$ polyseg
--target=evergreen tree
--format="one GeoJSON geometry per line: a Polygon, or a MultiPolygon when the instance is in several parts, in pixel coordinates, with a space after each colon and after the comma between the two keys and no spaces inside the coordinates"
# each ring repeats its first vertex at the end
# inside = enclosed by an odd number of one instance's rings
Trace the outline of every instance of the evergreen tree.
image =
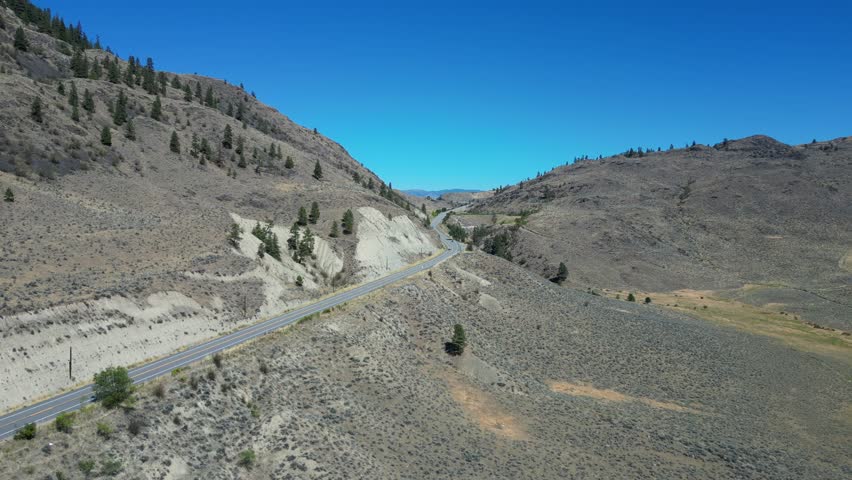
{"type": "Polygon", "coordinates": [[[95,112],[95,105],[92,94],[87,88],[84,90],[82,106],[85,110],[91,114],[95,112]]]}
{"type": "Polygon", "coordinates": [[[78,78],[88,78],[88,61],[82,50],[76,49],[72,57],[70,65],[73,75],[78,78]]]}
{"type": "Polygon", "coordinates": [[[312,224],[316,224],[318,220],[320,217],[320,211],[317,202],[312,202],[311,209],[309,217],[309,222],[312,224]]]}
{"type": "Polygon", "coordinates": [[[111,132],[109,127],[108,126],[104,126],[101,133],[101,143],[106,146],[110,146],[112,144],[111,141],[111,132]]]}
{"type": "Polygon", "coordinates": [[[132,88],[135,84],[134,63],[133,65],[132,59],[133,57],[131,56],[128,61],[128,65],[125,70],[124,81],[126,85],[132,88]]]}
{"type": "Polygon", "coordinates": [[[180,80],[178,76],[179,75],[174,75],[172,78],[171,84],[172,88],[180,90],[182,87],[180,80]]]}
{"type": "Polygon", "coordinates": [[[354,215],[350,208],[343,214],[342,223],[343,234],[349,234],[353,233],[354,229],[354,215]]]}
{"type": "Polygon", "coordinates": [[[11,203],[14,202],[15,198],[14,199],[14,194],[10,187],[7,187],[7,188],[4,195],[4,200],[11,203]]]}
{"type": "Polygon", "coordinates": [[[226,125],[224,130],[222,142],[222,146],[227,149],[231,149],[233,145],[232,130],[230,125],[226,125]]]}
{"type": "Polygon", "coordinates": [[[374,190],[375,187],[373,178],[371,176],[368,180],[367,187],[370,190],[374,190]]]}
{"type": "Polygon", "coordinates": [[[290,230],[290,236],[287,241],[287,245],[289,250],[297,250],[299,242],[299,235],[300,237],[299,227],[298,223],[294,223],[290,230]]]}
{"type": "Polygon", "coordinates": [[[204,100],[204,104],[208,107],[215,107],[215,100],[213,94],[212,86],[208,86],[205,96],[204,100]]]}
{"type": "Polygon", "coordinates": [[[162,106],[161,101],[159,95],[157,95],[152,105],[151,110],[151,118],[158,121],[162,119],[162,106]]]}
{"type": "Polygon", "coordinates": [[[449,345],[449,353],[456,355],[460,355],[463,353],[466,346],[466,335],[464,330],[461,324],[454,324],[454,330],[452,340],[449,345]]]}
{"type": "Polygon", "coordinates": [[[95,80],[99,80],[102,75],[102,69],[100,63],[96,61],[93,61],[91,67],[89,70],[89,78],[95,80]]]}
{"type": "Polygon", "coordinates": [[[116,126],[121,126],[126,122],[127,118],[127,113],[126,109],[128,100],[123,90],[121,90],[115,105],[113,113],[113,120],[116,126]]]}
{"type": "Polygon", "coordinates": [[[109,61],[107,68],[107,77],[109,82],[115,84],[119,84],[121,77],[119,64],[117,60],[112,60],[114,61],[109,61]]]}
{"type": "Polygon", "coordinates": [[[321,166],[319,161],[317,159],[315,166],[313,174],[313,177],[318,180],[322,179],[323,174],[321,166]]]}
{"type": "Polygon", "coordinates": [[[298,212],[298,219],[297,221],[298,225],[302,226],[306,226],[308,223],[308,219],[307,212],[304,206],[301,206],[298,212]]]}
{"type": "Polygon", "coordinates": [[[159,89],[156,83],[156,77],[153,60],[152,58],[148,57],[146,63],[146,65],[142,73],[143,80],[142,85],[144,90],[150,94],[154,94],[158,93],[159,89]]]}
{"type": "Polygon", "coordinates": [[[125,138],[129,139],[130,140],[135,141],[136,139],[135,129],[133,125],[132,119],[127,121],[125,131],[125,138]]]}
{"type": "Polygon", "coordinates": [[[557,283],[561,283],[565,281],[567,279],[568,275],[568,270],[564,262],[560,262],[558,269],[558,272],[556,277],[557,283]]]}
{"type": "Polygon", "coordinates": [[[303,285],[303,278],[301,275],[297,275],[295,282],[295,285],[298,287],[302,287],[303,285]]]}
{"type": "Polygon", "coordinates": [[[23,28],[19,27],[15,30],[14,41],[14,48],[24,52],[28,51],[29,47],[29,43],[23,28]]]}
{"type": "Polygon", "coordinates": [[[339,236],[338,228],[338,224],[336,220],[334,221],[333,221],[329,235],[331,238],[335,238],[339,236]]]}
{"type": "Polygon", "coordinates": [[[79,105],[79,99],[77,90],[74,82],[71,82],[71,86],[69,92],[68,100],[70,106],[75,107],[79,105]]]}
{"type": "Polygon", "coordinates": [[[166,89],[167,85],[167,80],[165,72],[160,71],[157,75],[157,79],[159,84],[159,91],[161,95],[166,95],[167,91],[166,89]]]}
{"type": "Polygon", "coordinates": [[[635,302],[635,297],[633,293],[629,293],[627,297],[627,301],[631,302],[635,302]]]}
{"type": "Polygon", "coordinates": [[[57,92],[61,95],[65,96],[66,92],[65,90],[64,83],[63,82],[59,82],[57,88],[57,92]]]}
{"type": "Polygon", "coordinates": [[[303,261],[308,258],[312,256],[314,247],[314,237],[310,229],[306,228],[299,243],[298,250],[299,259],[303,261]]]}
{"type": "Polygon", "coordinates": [[[288,169],[292,169],[294,167],[294,163],[292,157],[288,155],[285,162],[284,166],[288,169]]]}
{"type": "Polygon", "coordinates": [[[170,141],[170,151],[174,153],[180,154],[181,150],[179,138],[176,132],[177,131],[173,131],[170,141]]]}
{"type": "Polygon", "coordinates": [[[241,168],[245,168],[247,167],[247,163],[245,157],[243,153],[240,153],[238,165],[237,166],[241,168]]]}
{"type": "Polygon", "coordinates": [[[278,240],[277,233],[269,232],[266,243],[266,250],[268,254],[277,260],[281,260],[280,246],[278,240]]]}
{"type": "Polygon", "coordinates": [[[196,84],[195,92],[195,96],[201,103],[202,99],[202,88],[200,82],[197,81],[196,84]]]}
{"type": "Polygon", "coordinates": [[[244,153],[244,139],[242,135],[241,135],[237,137],[236,153],[237,153],[241,155],[244,153]]]}
{"type": "Polygon", "coordinates": [[[79,109],[77,105],[76,104],[72,106],[72,108],[71,119],[76,122],[80,121],[79,113],[79,109]]]}
{"type": "Polygon", "coordinates": [[[184,92],[184,101],[191,102],[192,100],[192,94],[191,89],[188,83],[186,84],[185,84],[183,88],[184,92]]]}
{"type": "Polygon", "coordinates": [[[235,118],[238,120],[243,120],[243,119],[245,112],[245,107],[243,102],[241,101],[238,106],[238,107],[235,118]]]}
{"type": "Polygon", "coordinates": [[[257,254],[259,258],[264,258],[266,250],[266,246],[262,241],[258,246],[257,254]]]}
{"type": "Polygon", "coordinates": [[[31,116],[34,121],[38,123],[42,123],[43,121],[42,103],[40,97],[35,97],[31,105],[31,116]]]}

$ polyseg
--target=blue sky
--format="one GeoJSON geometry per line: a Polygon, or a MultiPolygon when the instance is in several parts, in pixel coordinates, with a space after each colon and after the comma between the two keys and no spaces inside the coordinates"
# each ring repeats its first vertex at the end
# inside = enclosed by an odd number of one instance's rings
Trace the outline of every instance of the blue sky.
{"type": "Polygon", "coordinates": [[[353,156],[398,188],[488,188],[516,182],[582,155],[612,154],[633,147],[680,146],[693,140],[708,144],[761,132],[791,144],[852,134],[852,7],[841,2],[652,2],[488,2],[401,1],[393,2],[251,2],[182,1],[108,2],[97,0],[35,0],[72,21],[81,20],[89,35],[97,34],[120,55],[152,56],[158,69],[207,75],[239,83],[300,124],[313,128],[341,143],[353,156]]]}

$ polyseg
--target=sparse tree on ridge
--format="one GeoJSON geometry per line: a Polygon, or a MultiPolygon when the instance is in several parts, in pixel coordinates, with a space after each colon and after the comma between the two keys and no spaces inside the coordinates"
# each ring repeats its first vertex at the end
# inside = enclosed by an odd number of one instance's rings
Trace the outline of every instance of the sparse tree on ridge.
{"type": "Polygon", "coordinates": [[[313,174],[313,177],[318,180],[322,179],[323,174],[321,166],[319,161],[317,159],[315,166],[313,174]]]}
{"type": "Polygon", "coordinates": [[[288,155],[285,162],[284,166],[288,169],[292,169],[294,167],[294,163],[292,157],[288,155]]]}
{"type": "Polygon", "coordinates": [[[82,106],[85,110],[91,114],[95,112],[95,105],[93,97],[91,93],[88,89],[84,90],[82,106]]]}
{"type": "Polygon", "coordinates": [[[4,201],[7,202],[11,203],[15,201],[14,193],[13,192],[10,187],[7,187],[7,188],[4,194],[4,201]]]}

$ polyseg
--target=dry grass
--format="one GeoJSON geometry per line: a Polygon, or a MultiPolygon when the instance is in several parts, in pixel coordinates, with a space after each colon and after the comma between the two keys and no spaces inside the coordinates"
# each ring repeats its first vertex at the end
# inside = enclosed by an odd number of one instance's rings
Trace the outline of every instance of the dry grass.
{"type": "MultiPolygon", "coordinates": [[[[852,338],[839,330],[815,328],[794,316],[772,309],[772,305],[755,306],[732,300],[716,297],[713,291],[685,290],[648,294],[656,305],[691,313],[701,318],[757,334],[772,337],[780,340],[794,348],[815,353],[829,355],[852,363],[852,338]]],[[[742,288],[746,290],[757,288],[753,285],[747,285],[742,288]]],[[[644,298],[646,294],[642,293],[636,298],[644,298]]]]}
{"type": "Polygon", "coordinates": [[[549,384],[550,389],[555,392],[575,396],[579,396],[613,402],[638,402],[654,408],[663,409],[677,412],[681,412],[697,414],[704,414],[704,412],[688,407],[674,403],[655,400],[650,398],[642,397],[636,397],[608,389],[600,389],[588,384],[576,383],[571,383],[563,381],[551,381],[549,384]]]}

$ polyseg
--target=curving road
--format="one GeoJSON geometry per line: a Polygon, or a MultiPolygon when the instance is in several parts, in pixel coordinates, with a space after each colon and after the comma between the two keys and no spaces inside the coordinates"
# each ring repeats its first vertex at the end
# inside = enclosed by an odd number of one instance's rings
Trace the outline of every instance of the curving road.
{"type": "MultiPolygon", "coordinates": [[[[447,213],[442,213],[433,220],[431,226],[438,234],[446,250],[438,256],[424,262],[359,286],[262,322],[251,325],[130,370],[128,371],[135,385],[169,373],[175,369],[203,359],[215,353],[235,346],[293,323],[307,316],[350,301],[417,273],[431,268],[461,252],[463,248],[461,244],[449,238],[438,227],[447,213]]],[[[20,409],[0,417],[0,440],[12,437],[18,429],[29,423],[40,423],[52,420],[60,413],[78,409],[94,401],[92,384],[74,390],[20,409]]]]}

